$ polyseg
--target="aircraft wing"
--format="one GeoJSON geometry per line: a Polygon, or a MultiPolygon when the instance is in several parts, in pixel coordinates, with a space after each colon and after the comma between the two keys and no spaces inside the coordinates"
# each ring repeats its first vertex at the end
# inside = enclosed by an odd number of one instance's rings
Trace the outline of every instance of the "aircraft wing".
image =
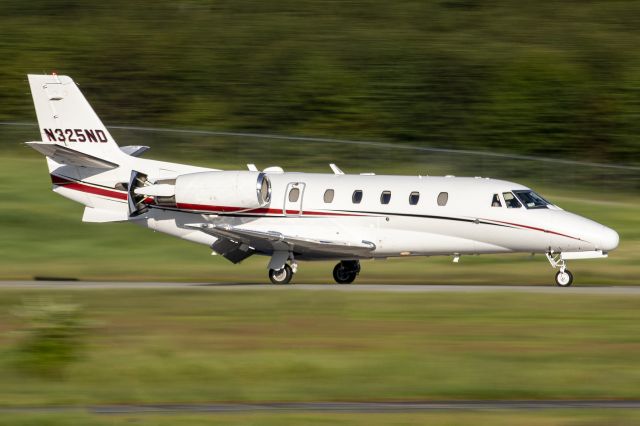
{"type": "MultiPolygon", "coordinates": [[[[237,249],[244,248],[244,252],[259,252],[267,254],[271,254],[276,251],[289,251],[300,256],[321,258],[350,257],[369,257],[376,247],[374,243],[366,241],[351,241],[323,240],[298,236],[288,236],[276,231],[266,231],[235,227],[224,224],[220,225],[210,224],[189,224],[188,227],[195,228],[228,242],[237,244],[237,249]]],[[[215,251],[232,261],[225,253],[219,253],[214,246],[215,251]]],[[[235,255],[240,254],[235,251],[235,255]]]]}
{"type": "Polygon", "coordinates": [[[119,165],[75,150],[58,144],[38,141],[34,141],[32,142],[26,142],[25,144],[59,163],[73,166],[88,167],[100,169],[113,169],[118,167],[119,165]]]}

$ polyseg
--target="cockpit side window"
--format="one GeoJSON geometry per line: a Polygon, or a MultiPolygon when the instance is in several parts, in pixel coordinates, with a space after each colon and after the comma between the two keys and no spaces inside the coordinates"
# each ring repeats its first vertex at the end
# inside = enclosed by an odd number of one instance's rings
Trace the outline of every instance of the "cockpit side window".
{"type": "Polygon", "coordinates": [[[494,194],[492,199],[491,206],[494,207],[502,207],[502,203],[501,202],[498,194],[494,194]]]}
{"type": "Polygon", "coordinates": [[[520,208],[521,206],[520,202],[518,200],[514,195],[513,193],[509,192],[503,192],[503,197],[507,208],[520,208]]]}
{"type": "Polygon", "coordinates": [[[539,195],[534,192],[530,190],[514,190],[513,192],[523,205],[528,209],[533,209],[548,208],[549,202],[539,195]]]}

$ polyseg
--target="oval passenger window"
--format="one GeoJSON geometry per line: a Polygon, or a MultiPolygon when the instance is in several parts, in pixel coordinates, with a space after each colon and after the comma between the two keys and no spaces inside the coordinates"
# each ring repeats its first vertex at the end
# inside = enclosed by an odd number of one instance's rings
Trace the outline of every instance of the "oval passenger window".
{"type": "Polygon", "coordinates": [[[389,204],[391,197],[391,192],[389,191],[383,191],[381,194],[380,200],[381,204],[389,204]]]}
{"type": "Polygon", "coordinates": [[[297,202],[299,198],[300,190],[297,188],[292,188],[289,193],[289,197],[288,198],[290,202],[297,202]]]}
{"type": "Polygon", "coordinates": [[[442,192],[438,195],[437,200],[437,204],[440,206],[444,206],[447,204],[448,200],[448,193],[446,192],[442,192]]]}
{"type": "Polygon", "coordinates": [[[419,200],[420,196],[419,192],[411,192],[410,196],[409,197],[409,204],[412,205],[417,205],[419,200]]]}
{"type": "Polygon", "coordinates": [[[333,201],[334,197],[334,190],[332,189],[327,189],[324,194],[324,202],[326,203],[330,203],[333,201]]]}
{"type": "Polygon", "coordinates": [[[352,201],[354,204],[358,204],[361,202],[363,195],[363,191],[361,190],[356,190],[355,192],[354,190],[352,197],[352,201]]]}

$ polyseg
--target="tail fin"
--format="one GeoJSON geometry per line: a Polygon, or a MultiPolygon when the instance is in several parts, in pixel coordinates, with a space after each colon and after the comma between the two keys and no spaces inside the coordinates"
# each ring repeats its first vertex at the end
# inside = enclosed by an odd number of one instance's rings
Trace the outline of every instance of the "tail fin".
{"type": "Polygon", "coordinates": [[[53,75],[29,75],[28,77],[41,135],[41,141],[27,142],[27,145],[45,155],[53,184],[53,191],[63,196],[86,206],[82,221],[91,222],[102,222],[128,220],[127,192],[123,184],[129,180],[128,155],[121,151],[113,138],[70,77],[53,75]]]}
{"type": "Polygon", "coordinates": [[[88,155],[116,163],[122,154],[117,144],[72,79],[67,76],[59,76],[55,75],[28,75],[29,82],[38,120],[42,141],[63,146],[88,155]]]}

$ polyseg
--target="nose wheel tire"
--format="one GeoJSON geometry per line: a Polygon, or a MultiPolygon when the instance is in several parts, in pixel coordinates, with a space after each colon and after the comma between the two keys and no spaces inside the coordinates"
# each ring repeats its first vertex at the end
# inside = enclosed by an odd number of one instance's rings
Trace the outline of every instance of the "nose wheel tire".
{"type": "Polygon", "coordinates": [[[564,272],[560,271],[556,274],[555,278],[557,286],[563,287],[567,287],[571,286],[573,281],[573,277],[572,273],[568,270],[565,269],[564,272]]]}
{"type": "Polygon", "coordinates": [[[352,265],[348,263],[344,262],[340,262],[334,267],[333,274],[334,280],[339,284],[350,284],[354,281],[358,274],[359,270],[359,264],[352,265]]]}
{"type": "Polygon", "coordinates": [[[289,284],[292,278],[293,274],[292,268],[289,265],[285,264],[283,268],[279,270],[269,269],[269,277],[270,281],[274,284],[279,285],[289,284]]]}

